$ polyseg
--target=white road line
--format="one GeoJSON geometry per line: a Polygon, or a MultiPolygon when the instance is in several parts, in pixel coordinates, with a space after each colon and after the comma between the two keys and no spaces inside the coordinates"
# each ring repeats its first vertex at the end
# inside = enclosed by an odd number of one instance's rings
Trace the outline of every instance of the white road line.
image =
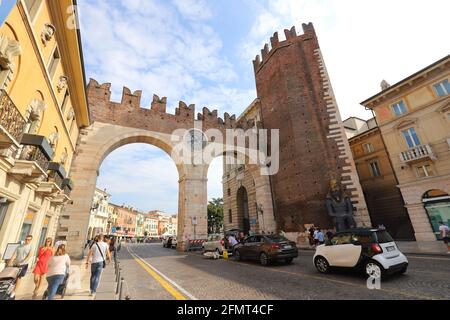
{"type": "Polygon", "coordinates": [[[191,294],[190,293],[168,277],[162,273],[157,269],[146,261],[132,250],[130,251],[130,249],[127,245],[127,248],[128,252],[136,256],[139,259],[150,268],[159,275],[176,288],[182,293],[190,299],[193,300],[198,300],[196,297],[191,294]]]}

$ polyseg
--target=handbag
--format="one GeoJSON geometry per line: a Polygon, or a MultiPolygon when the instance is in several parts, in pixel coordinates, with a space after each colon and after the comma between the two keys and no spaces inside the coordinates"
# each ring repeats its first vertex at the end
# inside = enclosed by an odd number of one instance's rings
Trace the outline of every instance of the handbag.
{"type": "Polygon", "coordinates": [[[103,260],[103,268],[106,268],[106,262],[103,254],[97,242],[96,245],[100,253],[103,260]]]}

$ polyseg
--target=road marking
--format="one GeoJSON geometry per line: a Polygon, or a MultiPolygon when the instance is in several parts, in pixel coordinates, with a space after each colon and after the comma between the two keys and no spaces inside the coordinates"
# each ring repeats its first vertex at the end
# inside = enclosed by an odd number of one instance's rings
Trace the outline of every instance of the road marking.
{"type": "Polygon", "coordinates": [[[128,252],[130,253],[139,265],[153,277],[157,281],[162,285],[164,289],[170,293],[176,300],[185,300],[189,299],[194,300],[198,300],[196,298],[172,280],[158,270],[147,262],[144,259],[133,252],[127,247],[128,252]]]}
{"type": "MultiPolygon", "coordinates": [[[[258,268],[274,272],[283,273],[296,276],[314,279],[317,280],[326,281],[354,287],[362,288],[370,290],[365,286],[344,281],[321,277],[303,273],[297,273],[281,270],[270,269],[265,267],[250,265],[253,267],[258,267],[258,268]]],[[[398,294],[411,297],[429,300],[440,300],[441,298],[422,295],[420,294],[412,294],[402,291],[391,290],[383,289],[378,290],[386,292],[393,294],[398,294]]],[[[240,265],[251,266],[242,262],[238,262],[234,262],[240,265]]]]}

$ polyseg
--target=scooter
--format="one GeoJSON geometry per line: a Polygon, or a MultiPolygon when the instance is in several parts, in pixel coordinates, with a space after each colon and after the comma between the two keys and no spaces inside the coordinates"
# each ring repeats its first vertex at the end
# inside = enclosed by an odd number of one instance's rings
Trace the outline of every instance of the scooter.
{"type": "Polygon", "coordinates": [[[15,300],[15,288],[17,283],[18,277],[22,270],[20,267],[8,267],[3,270],[0,274],[0,300],[15,300]]]}

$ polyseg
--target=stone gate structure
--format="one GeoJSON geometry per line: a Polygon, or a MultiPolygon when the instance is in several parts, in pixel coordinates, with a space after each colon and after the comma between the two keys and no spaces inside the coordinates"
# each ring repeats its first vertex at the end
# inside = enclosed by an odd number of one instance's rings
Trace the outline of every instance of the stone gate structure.
{"type": "MultiPolygon", "coordinates": [[[[270,39],[271,45],[267,44],[253,62],[258,96],[254,103],[239,117],[239,121],[260,120],[264,129],[280,129],[280,171],[270,177],[275,215],[278,228],[288,233],[295,239],[297,234],[305,231],[305,225],[314,224],[322,228],[333,228],[333,223],[325,208],[325,200],[329,191],[329,183],[333,178],[341,182],[351,196],[355,211],[355,218],[360,226],[371,226],[370,219],[352,155],[338,108],[313,25],[303,24],[304,34],[298,35],[295,28],[285,31],[285,40],[280,40],[278,32],[270,39]]],[[[224,175],[225,223],[228,228],[248,228],[243,221],[257,217],[260,210],[252,201],[248,199],[248,210],[246,219],[242,219],[242,206],[239,202],[239,190],[243,187],[247,189],[249,199],[253,199],[252,183],[243,167],[227,166],[224,175]]],[[[252,224],[250,229],[254,231],[262,230],[260,224],[252,224]]]]}
{"type": "MultiPolygon", "coordinates": [[[[186,239],[205,239],[207,235],[207,175],[212,158],[230,153],[234,156],[241,151],[233,146],[219,140],[218,135],[226,136],[226,129],[248,129],[258,125],[253,122],[237,123],[236,117],[225,114],[224,119],[218,117],[217,111],[210,111],[207,107],[195,118],[195,106],[180,102],[175,114],[166,113],[167,99],[154,96],[150,109],[140,107],[141,91],[131,92],[128,88],[124,88],[120,104],[111,101],[111,83],[101,84],[91,78],[87,90],[88,100],[92,125],[81,132],[76,155],[72,165],[71,176],[75,183],[71,196],[74,203],[67,205],[61,217],[58,237],[68,241],[68,251],[75,257],[82,257],[84,244],[87,236],[89,216],[99,169],[103,160],[113,151],[122,146],[133,143],[145,143],[153,145],[165,151],[175,162],[179,174],[178,231],[179,249],[183,251],[186,239]],[[191,132],[195,130],[202,135],[201,148],[211,147],[211,160],[200,158],[200,162],[187,162],[179,154],[178,148],[186,138],[186,132],[191,132]]],[[[271,229],[275,230],[269,177],[261,174],[261,166],[249,163],[248,167],[255,181],[256,198],[267,210],[266,223],[271,229]]],[[[130,171],[134,165],[130,162],[130,171]]],[[[196,156],[195,151],[192,156],[196,156]]]]}

